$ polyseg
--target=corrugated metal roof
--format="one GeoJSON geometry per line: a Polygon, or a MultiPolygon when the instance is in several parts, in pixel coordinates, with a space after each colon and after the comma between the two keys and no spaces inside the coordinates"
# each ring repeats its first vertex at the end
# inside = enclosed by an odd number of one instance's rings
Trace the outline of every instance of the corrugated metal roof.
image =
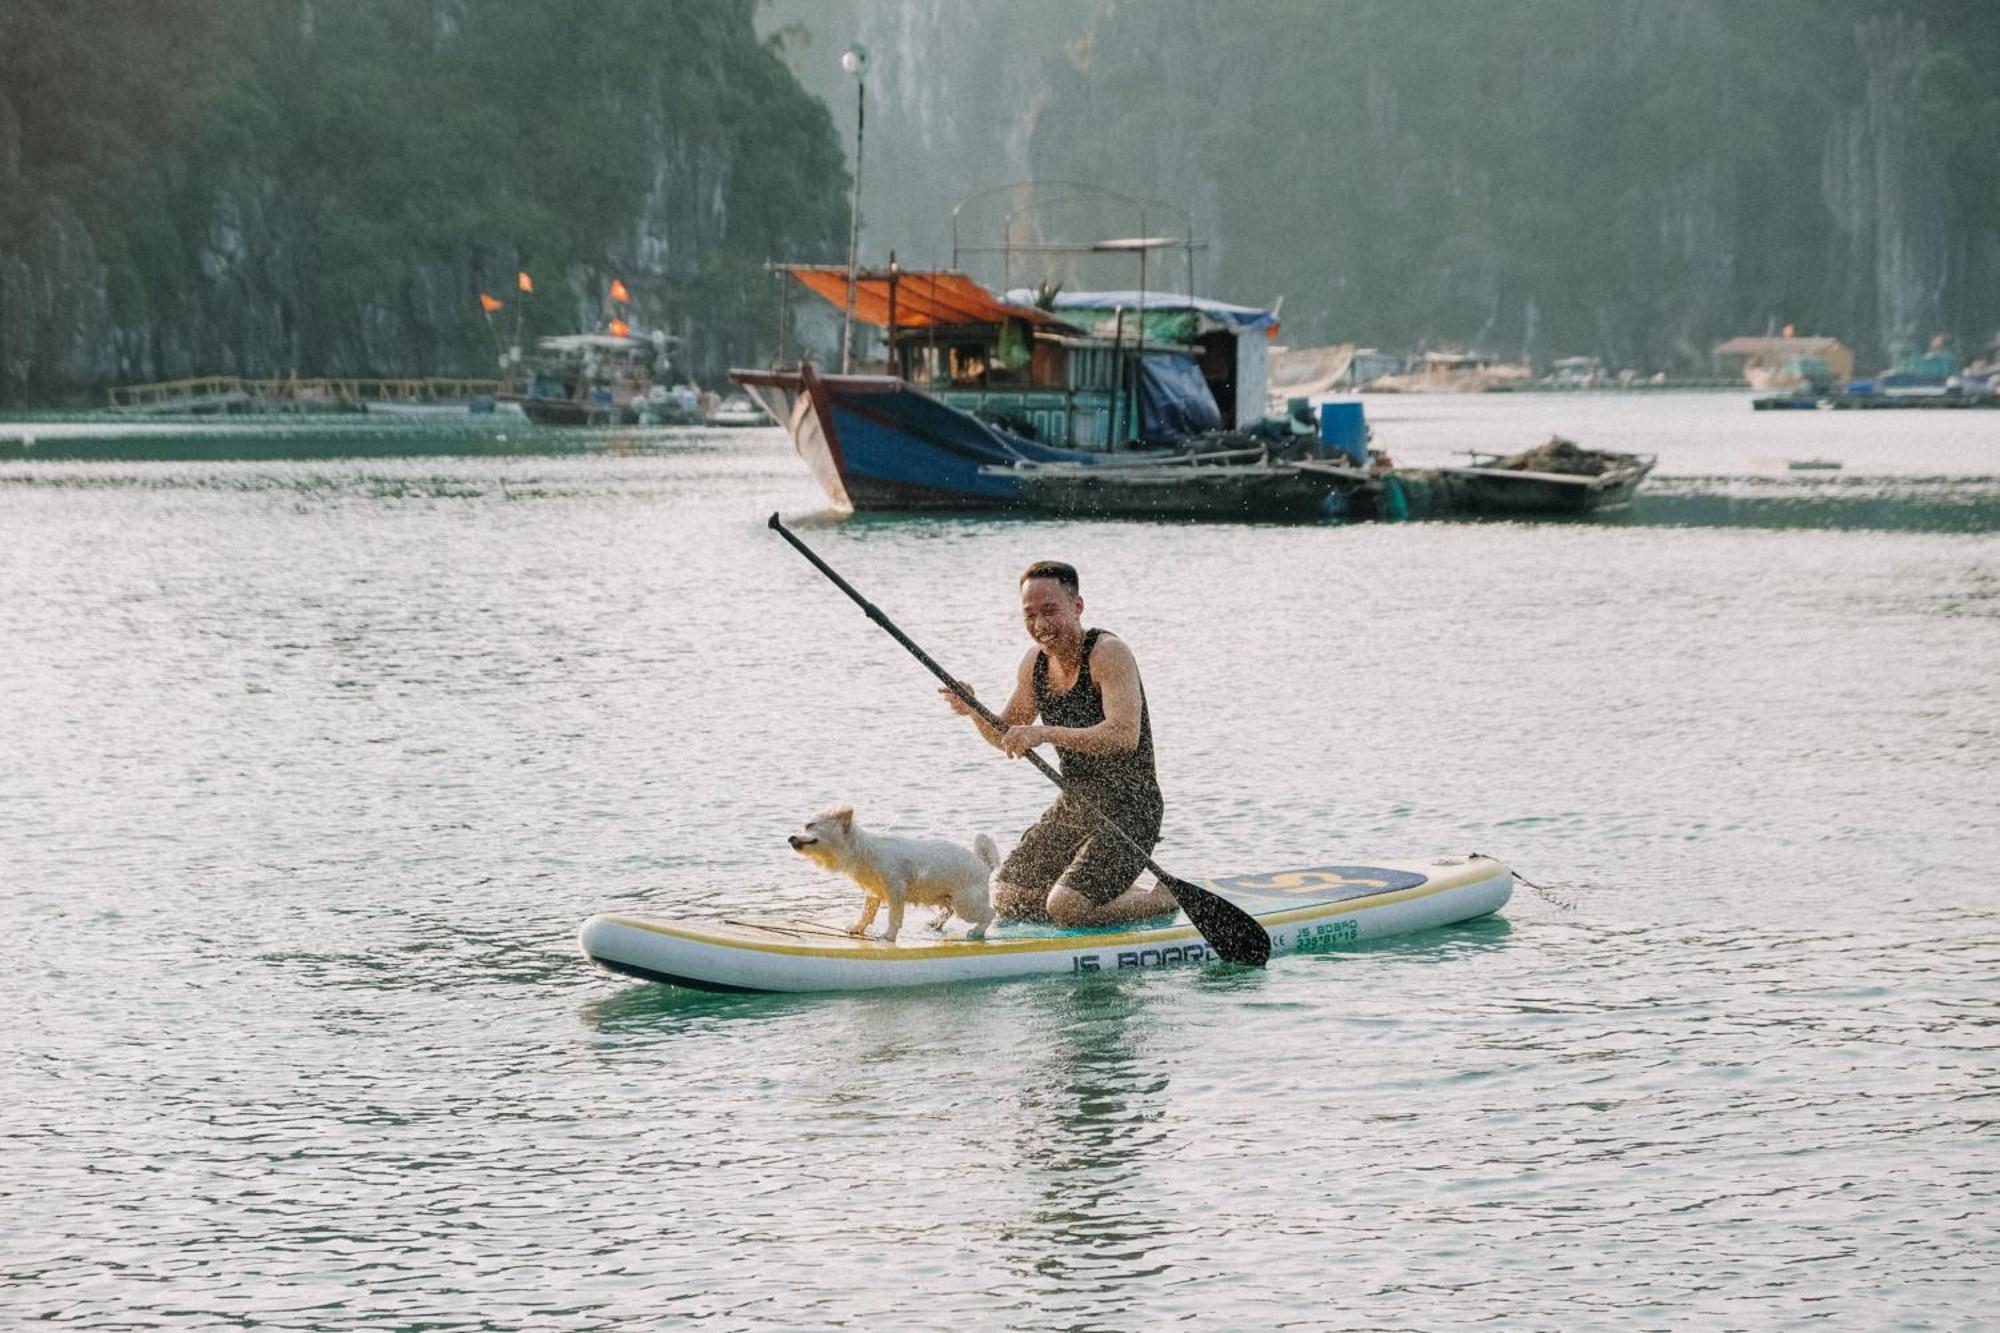
{"type": "MultiPolygon", "coordinates": [[[[1038,327],[1073,328],[1073,324],[1046,310],[1007,303],[962,273],[952,271],[910,270],[896,273],[894,283],[895,326],[900,329],[962,324],[997,324],[1011,317],[1038,327]]],[[[855,318],[876,327],[888,328],[891,308],[890,276],[872,269],[859,275],[854,285],[855,318]]],[[[783,269],[834,306],[846,309],[849,278],[845,266],[785,265],[783,269]]]]}
{"type": "Polygon", "coordinates": [[[1713,348],[1713,355],[1746,355],[1764,353],[1793,354],[1824,351],[1841,345],[1837,338],[1822,337],[1739,336],[1713,348]]]}

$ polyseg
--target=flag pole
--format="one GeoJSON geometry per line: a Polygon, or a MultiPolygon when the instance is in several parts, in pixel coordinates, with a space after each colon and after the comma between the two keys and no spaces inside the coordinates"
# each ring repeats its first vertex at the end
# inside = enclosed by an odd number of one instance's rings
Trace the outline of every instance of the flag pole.
{"type": "Polygon", "coordinates": [[[862,174],[865,109],[865,76],[868,66],[868,53],[857,43],[842,54],[841,63],[844,70],[857,78],[856,156],[851,208],[846,301],[843,322],[841,371],[843,375],[851,373],[852,331],[855,314],[858,252],[859,202],[862,174]]]}

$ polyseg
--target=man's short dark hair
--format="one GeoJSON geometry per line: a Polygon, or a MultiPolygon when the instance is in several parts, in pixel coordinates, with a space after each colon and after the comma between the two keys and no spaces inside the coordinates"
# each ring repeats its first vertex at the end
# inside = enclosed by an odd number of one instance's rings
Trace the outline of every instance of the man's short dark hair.
{"type": "Polygon", "coordinates": [[[1032,563],[1021,575],[1018,587],[1033,579],[1046,578],[1056,579],[1071,596],[1080,595],[1080,584],[1077,570],[1071,565],[1062,561],[1045,560],[1032,563]]]}

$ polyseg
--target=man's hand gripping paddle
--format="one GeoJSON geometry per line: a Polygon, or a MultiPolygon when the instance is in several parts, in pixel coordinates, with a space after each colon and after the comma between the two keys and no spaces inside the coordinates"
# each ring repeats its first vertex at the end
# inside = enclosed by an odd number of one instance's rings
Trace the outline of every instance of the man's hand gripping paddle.
{"type": "MultiPolygon", "coordinates": [[[[1226,961],[1249,966],[1264,966],[1272,947],[1268,933],[1248,912],[1214,893],[1163,871],[1116,822],[1069,784],[1058,771],[1031,750],[1025,755],[1043,775],[1090,809],[1107,830],[1142,854],[1145,865],[1170,893],[1204,939],[1226,961]]],[[[768,524],[956,695],[977,712],[988,725],[1004,732],[1008,727],[902,631],[786,527],[773,512],[768,524]]]]}

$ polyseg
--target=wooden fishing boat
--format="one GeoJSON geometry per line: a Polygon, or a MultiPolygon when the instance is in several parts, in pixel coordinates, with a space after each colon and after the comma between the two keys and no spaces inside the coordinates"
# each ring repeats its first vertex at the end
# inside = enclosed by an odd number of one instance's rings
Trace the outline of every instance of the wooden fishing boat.
{"type": "Polygon", "coordinates": [[[701,393],[692,384],[668,385],[671,364],[666,351],[673,339],[661,332],[645,336],[626,334],[580,334],[543,337],[537,341],[535,355],[526,363],[526,387],[518,397],[520,410],[536,424],[569,427],[703,424],[701,393]]]}
{"type": "Polygon", "coordinates": [[[1016,241],[1011,220],[1037,204],[1094,201],[1104,217],[1143,222],[1149,201],[1064,183],[1010,185],[1004,195],[984,190],[952,210],[952,266],[930,270],[781,263],[773,268],[842,314],[845,322],[880,333],[880,356],[845,355],[839,375],[801,359],[795,369],[735,369],[729,375],[791,433],[796,450],[835,507],[849,512],[1007,508],[1024,501],[1013,462],[1091,465],[1137,455],[1185,451],[1185,441],[1211,431],[1252,429],[1262,421],[1266,399],[1269,343],[1279,324],[1272,310],[1205,299],[1192,293],[1194,238],[1142,235],[1069,244],[1057,239],[1016,241]],[[990,289],[959,268],[961,255],[1000,255],[1002,275],[1025,275],[1031,267],[1113,254],[1136,261],[1137,289],[1078,291],[1051,280],[1036,288],[990,289]],[[1190,291],[1163,290],[1146,268],[1184,254],[1190,291]]]}
{"type": "Polygon", "coordinates": [[[1540,447],[1505,456],[1473,453],[1474,465],[1435,470],[1447,493],[1450,510],[1472,515],[1558,515],[1590,513],[1629,505],[1638,487],[1656,464],[1656,456],[1587,449],[1557,436],[1540,447]]]}

